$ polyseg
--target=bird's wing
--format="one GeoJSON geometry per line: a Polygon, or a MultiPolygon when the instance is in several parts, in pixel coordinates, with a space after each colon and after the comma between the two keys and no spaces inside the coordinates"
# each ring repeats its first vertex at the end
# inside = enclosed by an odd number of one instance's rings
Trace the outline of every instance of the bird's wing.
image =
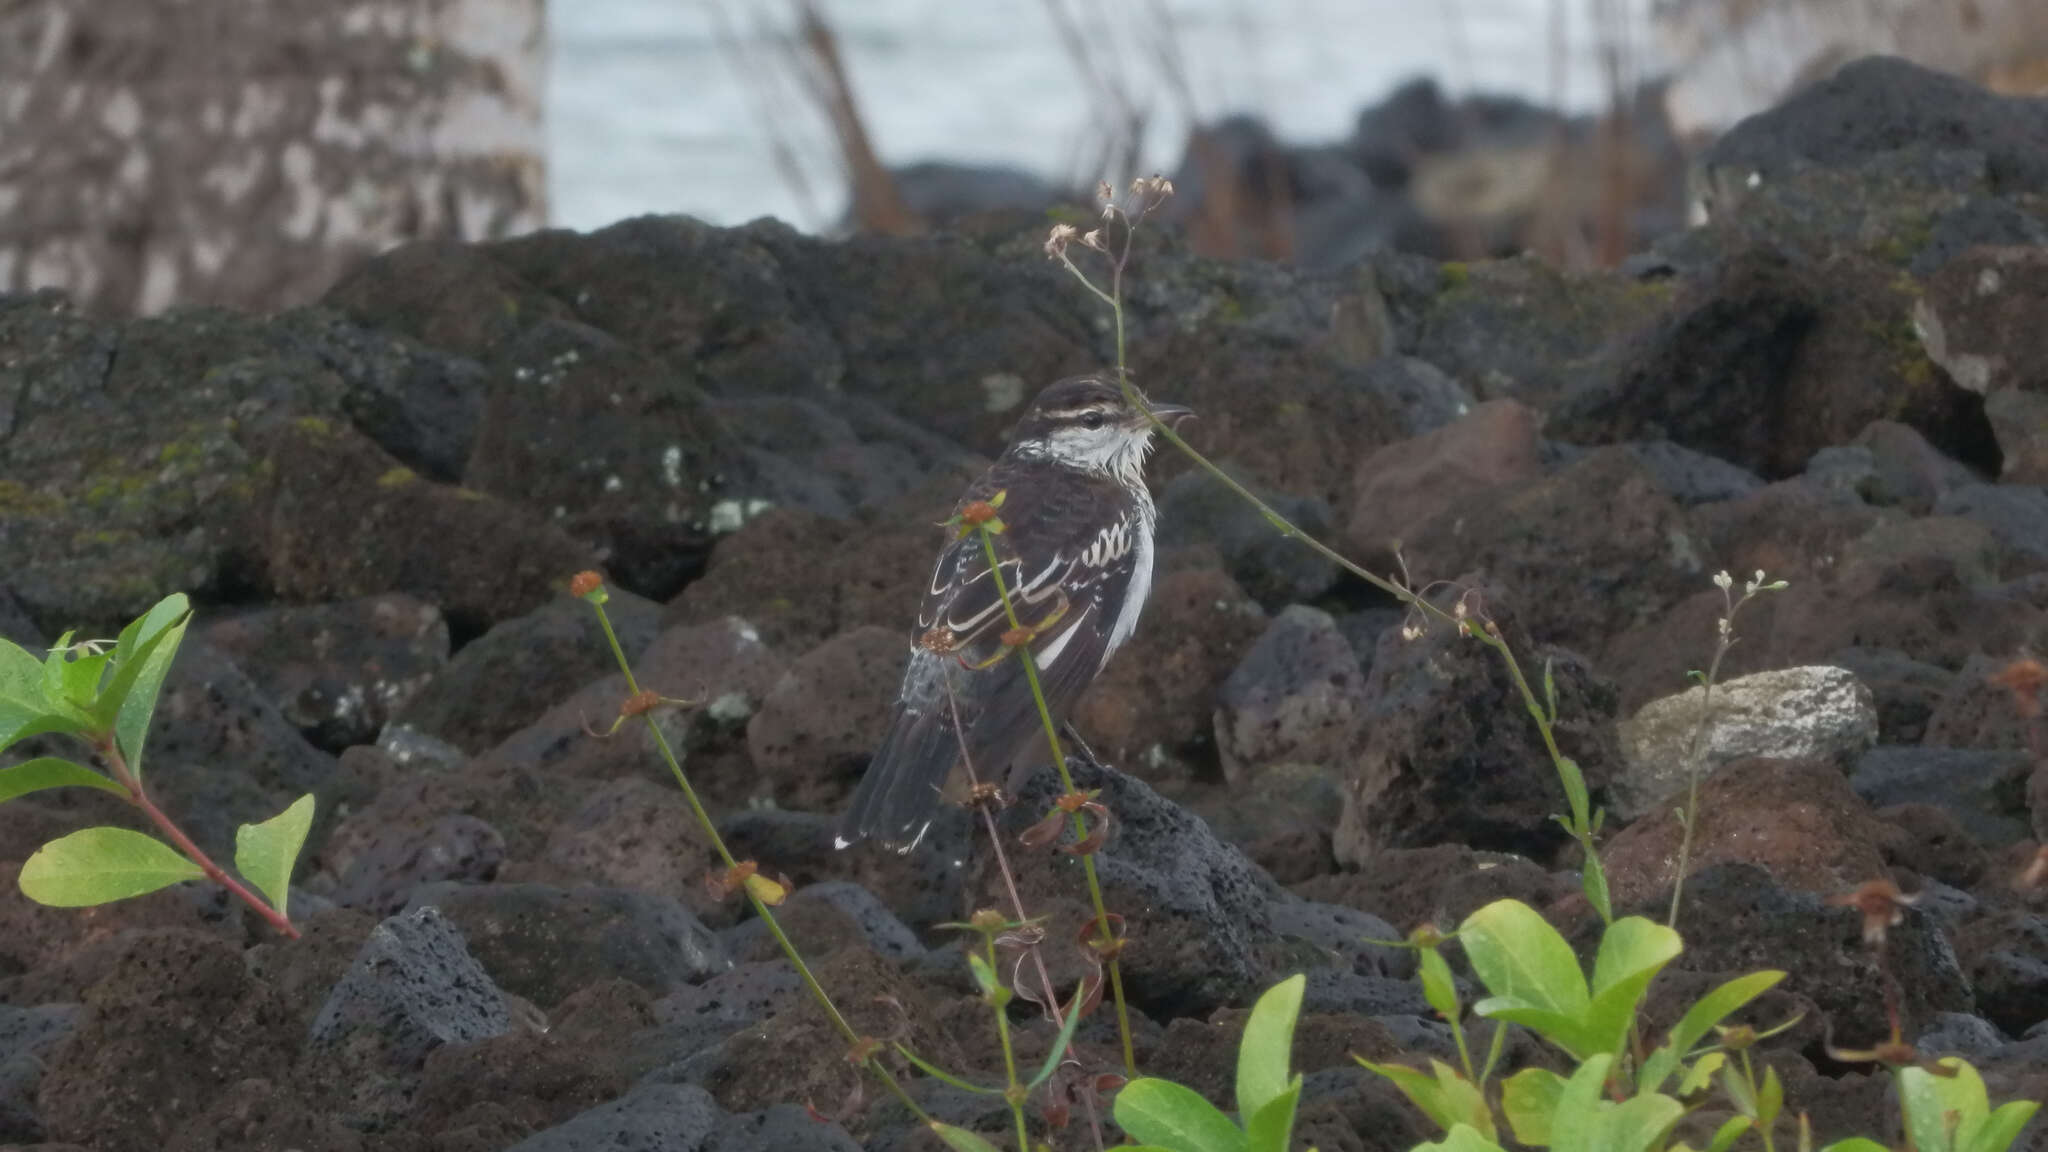
{"type": "MultiPolygon", "coordinates": [[[[909,668],[890,728],[841,819],[840,843],[871,835],[908,850],[928,827],[943,781],[964,750],[979,780],[997,783],[1032,742],[1044,742],[1043,724],[1021,662],[1007,656],[1000,640],[1012,627],[979,533],[970,531],[950,542],[936,562],[923,600],[909,668]]],[[[1106,660],[1140,558],[1144,525],[1139,507],[1126,504],[1118,517],[1104,521],[1101,489],[1056,485],[1041,488],[1027,508],[1013,499],[1004,510],[1007,529],[995,535],[996,571],[1021,624],[1034,633],[1030,643],[1047,705],[1056,721],[1063,719],[1106,660]]]]}
{"type": "MultiPolygon", "coordinates": [[[[1138,508],[1130,507],[1114,520],[1090,519],[1084,528],[1062,533],[1015,532],[996,535],[998,568],[1020,623],[1034,634],[1029,644],[1047,705],[1056,721],[1063,719],[1106,662],[1126,597],[1132,594],[1143,528],[1138,508]]],[[[968,750],[982,780],[999,781],[1013,758],[1033,741],[1043,741],[1042,721],[1020,662],[1006,657],[1000,643],[1011,622],[991,579],[978,533],[950,547],[928,591],[920,646],[958,661],[950,679],[968,750]]]]}

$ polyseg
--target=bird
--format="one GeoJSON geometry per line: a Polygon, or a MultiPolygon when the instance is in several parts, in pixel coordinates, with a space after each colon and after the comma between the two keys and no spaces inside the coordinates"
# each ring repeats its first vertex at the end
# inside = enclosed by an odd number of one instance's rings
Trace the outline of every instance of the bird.
{"type": "Polygon", "coordinates": [[[1102,374],[1061,379],[1042,390],[1017,423],[1005,451],[961,496],[950,524],[954,535],[937,558],[919,610],[907,666],[888,728],[837,824],[833,841],[840,850],[870,838],[908,854],[930,828],[949,778],[964,759],[977,781],[991,782],[1007,770],[1014,777],[1050,757],[1041,717],[1021,660],[1009,657],[1002,638],[1014,628],[991,573],[982,535],[962,519],[976,503],[995,506],[1001,530],[993,534],[997,573],[1025,630],[1049,712],[1061,723],[1114,654],[1132,635],[1152,584],[1156,509],[1143,475],[1155,428],[1193,415],[1188,407],[1128,398],[1123,388],[1102,374]]]}

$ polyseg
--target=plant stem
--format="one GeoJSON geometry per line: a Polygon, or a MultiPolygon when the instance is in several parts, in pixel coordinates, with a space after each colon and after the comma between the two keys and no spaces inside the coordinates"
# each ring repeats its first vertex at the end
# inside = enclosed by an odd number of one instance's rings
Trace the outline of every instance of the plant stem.
{"type": "Polygon", "coordinates": [[[1686,804],[1681,815],[1682,833],[1671,902],[1667,917],[1667,926],[1675,928],[1682,904],[1682,898],[1697,822],[1698,794],[1703,764],[1703,743],[1711,726],[1713,699],[1719,669],[1725,656],[1732,646],[1734,617],[1748,597],[1747,592],[1741,601],[1731,600],[1729,591],[1723,590],[1726,627],[1718,637],[1715,650],[1704,679],[1701,715],[1690,739],[1687,754],[1688,787],[1686,804]]]}
{"type": "MultiPolygon", "coordinates": [[[[1011,905],[1013,919],[1021,925],[1031,920],[1023,902],[990,804],[976,805],[989,838],[997,867],[1011,905]]],[[[1052,981],[1038,942],[1034,941],[1026,946],[1037,972],[1044,996],[1044,1005],[1056,1028],[1064,1032],[1065,1020],[1057,989],[1052,981]]],[[[1093,1091],[1080,1094],[1089,1124],[1095,1150],[1102,1152],[1105,1144],[1093,1091]]],[[[948,701],[956,733],[963,733],[951,679],[949,674],[945,680],[948,701]]],[[[961,756],[971,782],[978,785],[979,781],[962,735],[961,756]]]]}
{"type": "Polygon", "coordinates": [[[1015,1057],[1003,998],[995,995],[995,990],[1002,989],[993,933],[983,933],[984,957],[996,983],[989,996],[1005,1064],[1006,1088],[1004,1096],[1013,1116],[1017,1135],[1019,1152],[1030,1152],[1028,1132],[1023,1107],[1024,1094],[1017,1078],[1015,1057]]]}
{"type": "MultiPolygon", "coordinates": [[[[1044,696],[1033,657],[1027,645],[1019,645],[1016,649],[1046,732],[1054,763],[1066,794],[1077,792],[1060,743],[1056,725],[1044,696]]],[[[1126,1075],[1136,1077],[1134,1047],[1118,959],[1112,952],[1106,961],[1117,1015],[1126,1075]]],[[[1080,857],[1095,917],[1098,943],[1107,951],[1114,943],[1109,925],[1108,916],[1092,855],[1085,854],[1080,857]]],[[[1012,629],[1022,630],[1023,626],[1002,577],[991,531],[986,523],[977,526],[991,575],[1012,629]]],[[[1081,811],[1077,810],[1070,815],[1077,838],[1086,840],[1087,830],[1081,811]]]]}
{"type": "Polygon", "coordinates": [[[1450,1021],[1461,1065],[1467,1080],[1476,1084],[1480,1083],[1477,1073],[1473,1064],[1461,1021],[1455,1019],[1450,1021]]]}
{"type": "MultiPolygon", "coordinates": [[[[1455,627],[1465,623],[1406,586],[1370,572],[1299,527],[1186,442],[1174,429],[1154,415],[1130,378],[1126,357],[1122,278],[1129,251],[1129,222],[1122,251],[1110,261],[1112,290],[1104,292],[1062,252],[1061,261],[1080,282],[1110,306],[1115,320],[1116,368],[1119,386],[1127,402],[1145,412],[1155,431],[1189,459],[1259,511],[1283,537],[1296,539],[1319,555],[1410,608],[1455,627]]],[[[1589,898],[1606,922],[1612,919],[1602,871],[1592,836],[1589,813],[1577,797],[1583,792],[1583,777],[1575,790],[1569,779],[1576,771],[1558,748],[1551,723],[1503,637],[1486,635],[1480,628],[1467,631],[1488,641],[1501,655],[1528,712],[1535,721],[1572,806],[1571,833],[1586,855],[1586,885],[1589,898]]]]}
{"type": "MultiPolygon", "coordinates": [[[[1744,1077],[1747,1082],[1752,1100],[1761,1100],[1761,1093],[1748,1050],[1744,1049],[1740,1054],[1744,1077]]],[[[1758,1130],[1766,1152],[1775,1152],[1771,1130],[1772,1124],[1758,1124],[1758,1130]]]]}
{"type": "Polygon", "coordinates": [[[93,746],[108,766],[112,777],[127,791],[129,801],[143,812],[174,846],[204,873],[208,879],[224,888],[257,912],[275,929],[290,938],[297,939],[301,935],[291,921],[218,865],[164,812],[150,799],[140,782],[130,770],[116,742],[109,736],[95,741],[93,746]]]}
{"type": "MultiPolygon", "coordinates": [[[[863,1046],[863,1038],[843,1016],[781,926],[771,908],[750,890],[741,888],[749,902],[828,1019],[856,1050],[863,1046]]],[[[664,734],[650,712],[642,716],[662,758],[681,789],[697,821],[728,870],[739,866],[687,777],[664,734]]],[[[640,693],[638,682],[599,597],[585,597],[594,609],[631,695],[640,693]]],[[[922,1123],[931,1124],[933,1118],[909,1096],[891,1072],[871,1054],[861,1061],[922,1123]]]]}

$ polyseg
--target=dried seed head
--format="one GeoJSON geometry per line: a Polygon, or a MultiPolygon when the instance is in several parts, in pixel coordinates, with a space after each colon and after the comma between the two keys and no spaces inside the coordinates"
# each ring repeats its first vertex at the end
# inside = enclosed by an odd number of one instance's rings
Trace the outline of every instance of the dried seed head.
{"type": "Polygon", "coordinates": [[[991,934],[1002,931],[1008,926],[1008,920],[1001,912],[993,908],[983,908],[975,911],[969,918],[969,924],[977,931],[986,934],[991,934]]]}
{"type": "Polygon", "coordinates": [[[2011,661],[1987,681],[1994,685],[2006,688],[2012,697],[2015,709],[2022,718],[2030,720],[2040,715],[2042,706],[2041,696],[2043,687],[2048,685],[2048,665],[2030,656],[2024,656],[2011,661]]]}
{"type": "Polygon", "coordinates": [[[2048,844],[2043,844],[2036,852],[2030,862],[2013,881],[2013,887],[2020,891],[2026,891],[2041,886],[2048,878],[2048,844]]]}
{"type": "Polygon", "coordinates": [[[1108,203],[1114,201],[1114,190],[1107,180],[1099,180],[1094,193],[1099,202],[1108,203]]]}
{"type": "Polygon", "coordinates": [[[1098,251],[1107,252],[1107,247],[1102,235],[1102,230],[1098,228],[1084,233],[1080,238],[1083,245],[1098,251]]]}
{"type": "Polygon", "coordinates": [[[1874,948],[1885,943],[1887,929],[1902,922],[1904,910],[1917,902],[1918,897],[1904,894],[1890,880],[1873,880],[1850,892],[1831,897],[1828,902],[1833,905],[1857,908],[1863,915],[1863,939],[1874,948]]]}
{"type": "Polygon", "coordinates": [[[1059,837],[1066,826],[1067,816],[1056,808],[1018,836],[1021,845],[1032,850],[1042,849],[1054,843],[1059,837]]]}
{"type": "Polygon", "coordinates": [[[1048,258],[1059,258],[1063,256],[1069,243],[1077,237],[1078,229],[1071,224],[1061,223],[1053,226],[1049,233],[1044,249],[1048,258]]]}
{"type": "Polygon", "coordinates": [[[573,577],[570,586],[571,595],[582,599],[603,588],[603,577],[595,571],[586,570],[578,573],[573,577]]]}

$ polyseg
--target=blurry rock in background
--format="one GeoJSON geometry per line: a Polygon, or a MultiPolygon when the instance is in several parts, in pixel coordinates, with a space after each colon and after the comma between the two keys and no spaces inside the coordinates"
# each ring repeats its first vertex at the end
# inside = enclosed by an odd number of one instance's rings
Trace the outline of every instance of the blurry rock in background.
{"type": "Polygon", "coordinates": [[[153,314],[178,305],[211,304],[266,310],[310,301],[361,259],[405,241],[427,238],[487,239],[529,231],[543,224],[543,0],[272,0],[263,4],[173,4],[160,0],[20,0],[0,7],[0,292],[54,287],[96,312],[153,314]]]}
{"type": "Polygon", "coordinates": [[[1340,267],[1377,250],[1391,249],[1451,260],[1503,257],[1530,250],[1563,267],[1610,264],[1684,223],[1684,157],[1664,120],[1655,89],[1644,89],[1609,115],[1568,117],[1520,99],[1482,95],[1453,100],[1431,79],[1412,81],[1360,113],[1352,137],[1331,146],[1283,145],[1256,119],[1237,116],[1194,132],[1174,174],[1177,195],[1169,210],[1186,224],[1193,250],[1212,257],[1279,259],[1310,267],[1340,267]]]}
{"type": "Polygon", "coordinates": [[[1894,0],[1661,0],[1651,19],[1673,70],[1667,102],[1671,122],[1682,136],[1710,136],[1827,76],[1849,60],[1871,54],[1894,55],[2016,95],[2048,92],[2048,5],[2038,0],[1943,0],[1937,3],[1894,0]]]}
{"type": "MultiPolygon", "coordinates": [[[[1276,260],[1314,268],[1340,268],[1376,251],[1395,250],[1450,260],[1497,258],[1528,252],[1565,269],[1612,266],[1700,218],[1708,196],[1697,171],[1702,150],[1741,118],[1812,91],[1852,59],[1884,54],[2013,94],[2048,92],[2048,3],[2031,0],[1656,0],[1649,13],[1662,58],[1644,53],[1625,5],[1589,0],[1602,98],[1598,112],[1577,114],[1516,96],[1447,93],[1435,79],[1414,79],[1360,112],[1350,137],[1320,144],[1288,141],[1257,114],[1201,118],[1185,85],[1190,62],[1162,48],[1156,85],[1134,75],[1131,63],[1084,35],[1063,37],[1077,82],[1097,97],[1099,138],[1081,150],[1101,162],[1089,171],[1133,171],[1146,125],[1165,108],[1196,122],[1171,173],[1178,193],[1167,209],[1196,253],[1216,258],[1276,260]]],[[[883,167],[873,158],[889,132],[843,134],[861,118],[846,72],[835,65],[826,101],[851,194],[841,230],[889,233],[952,227],[980,213],[1039,209],[1060,202],[1086,209],[1088,178],[1063,192],[1011,168],[938,163],[883,167]]],[[[1864,121],[1923,132],[1947,110],[1871,107],[1850,113],[1864,135],[1884,131],[1864,121]]],[[[1561,29],[1553,24],[1548,48],[1532,45],[1530,56],[1561,68],[1561,29]]],[[[818,6],[805,5],[806,36],[834,38],[818,6]]],[[[1156,39],[1168,48],[1178,42],[1169,26],[1156,39]]]]}

